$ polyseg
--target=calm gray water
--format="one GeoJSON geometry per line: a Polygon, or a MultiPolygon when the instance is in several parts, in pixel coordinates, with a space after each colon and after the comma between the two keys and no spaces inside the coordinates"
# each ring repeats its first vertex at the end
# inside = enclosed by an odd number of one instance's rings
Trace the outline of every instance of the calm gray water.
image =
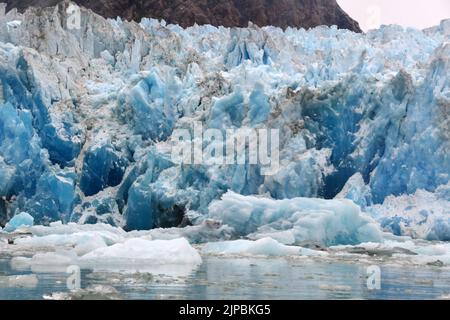
{"type": "MultiPolygon", "coordinates": [[[[381,267],[381,290],[369,291],[366,285],[366,267],[358,264],[303,261],[291,261],[287,259],[261,259],[205,257],[202,265],[188,277],[176,278],[143,274],[126,275],[121,273],[94,272],[89,270],[82,270],[81,285],[83,289],[95,285],[102,285],[112,287],[118,291],[113,294],[91,295],[90,298],[156,299],[324,299],[435,299],[450,294],[450,272],[435,268],[381,267]]],[[[4,287],[0,288],[0,299],[43,299],[43,296],[58,292],[69,292],[66,286],[67,273],[38,273],[37,277],[39,281],[36,287],[30,288],[4,287]]],[[[21,274],[29,274],[32,272],[18,272],[11,269],[8,258],[0,259],[0,277],[21,274]]]]}

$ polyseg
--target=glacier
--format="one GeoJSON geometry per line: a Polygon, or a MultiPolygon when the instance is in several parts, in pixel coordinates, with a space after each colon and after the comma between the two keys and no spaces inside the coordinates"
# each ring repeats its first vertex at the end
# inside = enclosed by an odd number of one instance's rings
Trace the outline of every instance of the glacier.
{"type": "MultiPolygon", "coordinates": [[[[206,25],[186,28],[151,19],[143,19],[140,23],[103,18],[82,7],[80,28],[68,28],[65,3],[45,9],[30,8],[23,13],[12,10],[6,13],[4,3],[0,7],[0,224],[5,223],[22,211],[32,215],[35,224],[48,225],[55,222],[87,224],[107,224],[133,232],[151,230],[152,234],[171,239],[184,237],[195,243],[241,237],[257,240],[269,237],[289,245],[312,241],[328,246],[382,241],[384,232],[430,240],[449,240],[450,212],[450,82],[450,19],[427,31],[388,25],[361,35],[332,27],[318,27],[310,30],[272,27],[225,28],[206,25]],[[244,128],[276,128],[280,130],[280,169],[272,175],[263,176],[261,166],[246,163],[229,165],[176,164],[171,158],[171,137],[175,129],[189,129],[193,121],[200,121],[204,127],[222,130],[244,128]]],[[[97,237],[93,243],[101,249],[106,241],[97,237]]],[[[93,249],[80,247],[80,253],[93,249]]]]}

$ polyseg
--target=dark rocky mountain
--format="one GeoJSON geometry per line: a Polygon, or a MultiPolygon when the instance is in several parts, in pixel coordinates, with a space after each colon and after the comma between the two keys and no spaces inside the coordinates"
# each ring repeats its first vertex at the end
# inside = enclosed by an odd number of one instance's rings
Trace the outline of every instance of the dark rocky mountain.
{"type": "MultiPolygon", "coordinates": [[[[261,26],[271,25],[285,28],[289,26],[309,28],[321,25],[336,25],[340,28],[347,29],[357,32],[361,32],[359,24],[351,18],[343,11],[335,0],[73,0],[78,4],[90,9],[103,16],[113,18],[119,16],[125,19],[139,21],[143,17],[149,17],[163,19],[170,23],[178,24],[184,27],[196,24],[211,24],[217,26],[222,25],[228,27],[239,26],[243,27],[247,26],[249,21],[261,26]]],[[[16,8],[22,11],[31,6],[45,7],[57,4],[61,0],[2,0],[7,2],[7,10],[16,8]]]]}

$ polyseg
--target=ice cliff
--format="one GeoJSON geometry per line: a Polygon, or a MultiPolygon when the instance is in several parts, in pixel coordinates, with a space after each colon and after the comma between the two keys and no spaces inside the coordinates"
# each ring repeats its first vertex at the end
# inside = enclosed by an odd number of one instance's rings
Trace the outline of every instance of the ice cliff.
{"type": "Polygon", "coordinates": [[[78,28],[68,27],[67,3],[47,9],[30,8],[22,14],[14,10],[6,13],[2,5],[0,10],[0,223],[21,212],[28,212],[37,224],[60,220],[84,223],[104,222],[131,230],[200,224],[211,218],[221,219],[242,236],[250,234],[257,239],[276,234],[288,244],[314,239],[325,244],[351,244],[380,239],[380,230],[369,215],[376,219],[383,230],[422,238],[450,240],[450,81],[450,20],[425,31],[389,26],[361,34],[330,27],[319,27],[310,30],[268,27],[229,28],[208,26],[181,27],[145,18],[140,23],[106,19],[82,8],[78,28]],[[187,128],[195,121],[201,121],[205,128],[280,128],[280,169],[273,175],[264,176],[259,165],[177,165],[170,158],[170,139],[174,129],[187,128]],[[234,211],[228,210],[233,197],[238,197],[247,211],[237,205],[234,211]],[[403,204],[411,197],[417,209],[411,210],[403,204]]]}

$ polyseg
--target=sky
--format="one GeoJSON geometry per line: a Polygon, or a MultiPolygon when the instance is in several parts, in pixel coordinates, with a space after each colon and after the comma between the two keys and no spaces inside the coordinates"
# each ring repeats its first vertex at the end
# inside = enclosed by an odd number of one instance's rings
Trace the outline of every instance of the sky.
{"type": "Polygon", "coordinates": [[[450,18],[450,0],[337,0],[342,9],[348,13],[353,19],[357,20],[364,31],[376,28],[383,24],[397,24],[406,27],[413,27],[422,29],[437,25],[439,24],[441,20],[450,18]]]}

